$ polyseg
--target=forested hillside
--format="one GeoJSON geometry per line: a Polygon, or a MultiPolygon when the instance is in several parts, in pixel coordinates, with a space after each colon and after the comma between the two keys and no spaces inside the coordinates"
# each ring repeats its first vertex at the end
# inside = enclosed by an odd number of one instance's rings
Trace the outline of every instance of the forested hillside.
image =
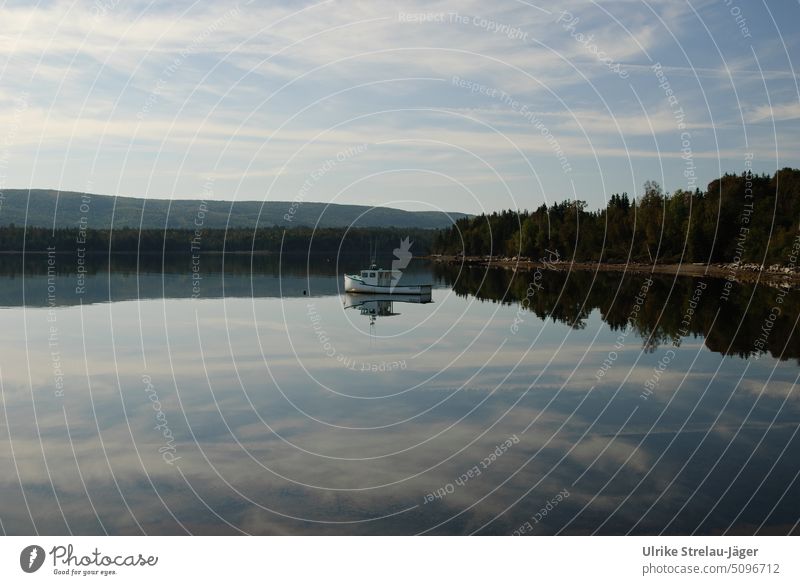
{"type": "Polygon", "coordinates": [[[432,211],[415,212],[392,208],[293,201],[261,201],[181,200],[149,199],[90,194],[75,192],[35,189],[8,189],[0,192],[0,227],[11,225],[33,227],[75,228],[83,226],[92,229],[126,228],[159,229],[193,229],[199,224],[208,229],[269,227],[278,226],[358,227],[443,228],[452,225],[451,215],[454,219],[465,217],[464,213],[447,213],[432,211]]]}

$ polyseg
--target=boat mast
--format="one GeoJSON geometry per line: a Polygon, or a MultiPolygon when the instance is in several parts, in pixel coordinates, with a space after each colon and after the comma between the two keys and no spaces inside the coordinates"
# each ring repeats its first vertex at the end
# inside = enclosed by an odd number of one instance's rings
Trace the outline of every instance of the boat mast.
{"type": "Polygon", "coordinates": [[[371,239],[370,246],[370,256],[371,254],[370,269],[373,270],[377,270],[376,255],[377,257],[377,242],[373,239],[371,239]]]}

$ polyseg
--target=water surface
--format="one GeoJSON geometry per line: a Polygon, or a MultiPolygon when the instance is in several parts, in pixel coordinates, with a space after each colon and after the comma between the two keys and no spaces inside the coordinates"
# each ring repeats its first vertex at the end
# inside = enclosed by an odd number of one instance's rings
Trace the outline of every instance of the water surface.
{"type": "Polygon", "coordinates": [[[800,312],[797,292],[766,286],[737,285],[723,301],[723,281],[631,275],[470,269],[413,261],[403,279],[435,284],[430,303],[370,300],[341,294],[341,272],[360,269],[361,259],[204,256],[195,277],[188,257],[122,257],[91,259],[82,275],[71,256],[0,259],[0,403],[1,527],[7,534],[236,534],[380,534],[789,533],[797,530],[800,462],[796,432],[800,415],[795,387],[800,349],[794,330],[800,312]]]}

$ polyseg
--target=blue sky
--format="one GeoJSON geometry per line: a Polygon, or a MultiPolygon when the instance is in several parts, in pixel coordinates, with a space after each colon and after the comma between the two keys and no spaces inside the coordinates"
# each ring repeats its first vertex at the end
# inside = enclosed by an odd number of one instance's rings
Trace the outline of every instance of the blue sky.
{"type": "Polygon", "coordinates": [[[705,185],[723,172],[767,172],[800,164],[800,93],[794,67],[800,66],[799,2],[696,1],[532,2],[514,0],[442,2],[139,2],[99,0],[93,2],[5,3],[0,14],[0,188],[38,187],[146,197],[324,201],[472,212],[505,208],[533,208],[542,203],[577,197],[598,208],[612,192],[640,193],[645,179],[658,180],[668,191],[705,185]]]}

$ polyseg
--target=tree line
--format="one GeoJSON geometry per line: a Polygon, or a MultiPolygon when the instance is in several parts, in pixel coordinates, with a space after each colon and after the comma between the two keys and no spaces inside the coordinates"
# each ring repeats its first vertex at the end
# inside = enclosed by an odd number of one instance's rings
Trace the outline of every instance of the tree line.
{"type": "Polygon", "coordinates": [[[720,263],[736,261],[786,264],[799,229],[797,222],[800,217],[800,169],[783,168],[772,175],[756,175],[749,171],[738,174],[727,174],[711,182],[705,191],[678,190],[668,196],[657,182],[646,181],[641,197],[631,197],[626,193],[612,195],[603,209],[591,211],[582,200],[566,200],[529,211],[508,210],[460,219],[449,229],[440,231],[433,244],[434,253],[453,255],[463,253],[468,256],[520,256],[537,259],[547,255],[549,251],[557,251],[561,258],[573,258],[580,261],[623,262],[627,261],[720,263]]]}
{"type": "Polygon", "coordinates": [[[243,228],[229,229],[205,229],[200,231],[181,229],[93,229],[61,228],[21,227],[12,225],[0,228],[0,252],[44,252],[52,250],[58,253],[74,253],[80,251],[88,253],[184,253],[191,254],[207,252],[317,254],[362,254],[365,262],[369,262],[371,248],[383,256],[391,255],[393,249],[398,247],[400,239],[408,237],[413,241],[412,251],[416,256],[429,254],[435,233],[431,229],[411,228],[312,228],[308,227],[284,228],[280,227],[252,229],[243,228]]]}

